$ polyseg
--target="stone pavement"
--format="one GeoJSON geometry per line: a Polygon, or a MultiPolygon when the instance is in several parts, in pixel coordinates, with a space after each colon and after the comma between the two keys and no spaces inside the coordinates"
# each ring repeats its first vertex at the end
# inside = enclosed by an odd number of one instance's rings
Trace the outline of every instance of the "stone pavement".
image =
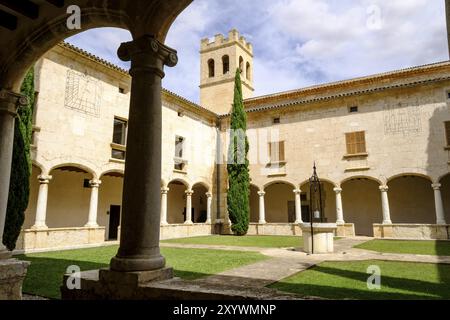
{"type": "Polygon", "coordinates": [[[306,270],[316,265],[326,261],[353,261],[376,260],[433,263],[450,264],[450,257],[443,257],[422,255],[381,253],[360,249],[352,248],[355,246],[371,240],[373,238],[361,237],[354,238],[345,238],[335,241],[335,253],[331,254],[315,255],[309,255],[303,252],[299,249],[291,248],[258,248],[227,246],[207,245],[171,244],[165,243],[163,247],[192,248],[222,250],[248,251],[257,252],[269,257],[269,259],[223,272],[212,276],[193,281],[196,284],[200,286],[213,285],[225,285],[244,288],[263,288],[271,284],[298,273],[306,270]]]}

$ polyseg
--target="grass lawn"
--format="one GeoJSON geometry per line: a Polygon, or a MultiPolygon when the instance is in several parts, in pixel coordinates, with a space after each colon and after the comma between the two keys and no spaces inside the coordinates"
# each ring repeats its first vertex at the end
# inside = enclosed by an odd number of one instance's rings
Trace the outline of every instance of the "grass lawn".
{"type": "MultiPolygon", "coordinates": [[[[25,255],[17,257],[22,260],[26,260],[32,262],[28,270],[27,276],[24,282],[23,291],[25,293],[56,299],[60,298],[59,288],[62,283],[62,278],[67,268],[72,265],[77,265],[84,271],[107,267],[111,258],[117,253],[118,246],[111,246],[98,248],[45,253],[25,255]]],[[[257,262],[267,258],[259,253],[247,252],[192,249],[162,248],[162,254],[166,257],[168,265],[173,267],[175,276],[180,277],[187,280],[191,280],[218,273],[241,266],[257,262]]]]}
{"type": "Polygon", "coordinates": [[[305,296],[313,296],[332,299],[354,299],[369,300],[388,299],[392,300],[427,299],[450,299],[450,265],[441,265],[398,262],[376,261],[361,261],[357,262],[325,262],[313,268],[271,285],[272,288],[305,296]],[[367,285],[367,280],[370,276],[366,271],[371,264],[381,267],[381,290],[368,290],[367,285]]]}
{"type": "Polygon", "coordinates": [[[277,248],[302,247],[303,243],[302,237],[294,236],[245,236],[241,237],[233,236],[204,236],[202,237],[196,237],[161,241],[164,243],[187,244],[216,245],[243,247],[277,248]]]}
{"type": "Polygon", "coordinates": [[[450,256],[450,241],[420,241],[398,240],[373,240],[368,242],[358,245],[354,248],[357,248],[374,251],[385,253],[395,253],[412,254],[429,255],[446,256],[450,256]]]}

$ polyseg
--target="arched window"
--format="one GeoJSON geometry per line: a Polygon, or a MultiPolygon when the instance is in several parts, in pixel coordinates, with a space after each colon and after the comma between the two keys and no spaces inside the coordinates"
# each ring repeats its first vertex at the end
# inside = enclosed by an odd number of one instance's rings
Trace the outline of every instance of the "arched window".
{"type": "Polygon", "coordinates": [[[230,70],[229,57],[230,56],[226,55],[222,57],[223,67],[223,73],[224,75],[229,73],[230,70]]]}
{"type": "Polygon", "coordinates": [[[239,58],[239,69],[241,73],[241,75],[244,71],[244,61],[241,55],[239,58]]]}
{"type": "Polygon", "coordinates": [[[209,77],[212,78],[215,76],[215,63],[213,59],[210,59],[208,62],[209,77]]]}
{"type": "Polygon", "coordinates": [[[246,67],[246,78],[249,80],[251,80],[251,67],[249,62],[247,62],[246,67]]]}

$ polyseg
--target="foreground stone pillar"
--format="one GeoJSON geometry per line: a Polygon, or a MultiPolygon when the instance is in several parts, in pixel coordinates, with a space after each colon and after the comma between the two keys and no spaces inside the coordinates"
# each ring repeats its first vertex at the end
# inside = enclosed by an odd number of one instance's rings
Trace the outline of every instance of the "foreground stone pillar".
{"type": "Polygon", "coordinates": [[[207,201],[207,218],[206,222],[207,224],[211,224],[212,222],[212,194],[213,193],[210,192],[206,193],[207,201]]]}
{"type": "Polygon", "coordinates": [[[445,214],[442,197],[441,190],[441,184],[433,184],[432,187],[434,191],[435,204],[436,216],[437,224],[440,225],[446,225],[445,214]]]}
{"type": "Polygon", "coordinates": [[[14,127],[17,108],[21,105],[27,105],[27,99],[23,96],[10,91],[1,89],[0,92],[0,180],[0,259],[5,259],[10,257],[11,255],[3,244],[2,240],[4,231],[8,198],[11,172],[12,155],[14,136],[14,127]]]}
{"type": "Polygon", "coordinates": [[[265,193],[264,191],[260,191],[259,193],[258,191],[259,199],[259,224],[266,224],[265,211],[265,198],[264,200],[265,193]]]}
{"type": "Polygon", "coordinates": [[[0,301],[5,300],[22,300],[22,288],[23,280],[25,279],[28,267],[30,264],[30,262],[15,260],[17,259],[4,259],[0,261],[0,301]]]}
{"type": "Polygon", "coordinates": [[[161,225],[168,225],[167,210],[167,200],[169,189],[170,188],[162,188],[161,191],[161,225]]]}
{"type": "Polygon", "coordinates": [[[301,192],[303,192],[299,189],[296,189],[293,191],[295,195],[295,213],[296,217],[295,224],[299,224],[303,223],[302,217],[301,204],[301,192]]]}
{"type": "Polygon", "coordinates": [[[390,210],[388,194],[388,190],[389,190],[388,186],[380,186],[381,195],[382,199],[382,206],[383,220],[383,224],[387,225],[391,225],[392,223],[390,214],[390,210]]]}
{"type": "Polygon", "coordinates": [[[344,225],[345,223],[343,210],[342,199],[342,188],[334,188],[334,191],[336,195],[336,211],[337,219],[336,221],[337,225],[344,225]]]}
{"type": "Polygon", "coordinates": [[[193,224],[192,217],[192,196],[194,192],[192,190],[188,190],[185,192],[186,196],[186,219],[185,224],[193,224]]]}
{"type": "Polygon", "coordinates": [[[52,179],[52,176],[42,175],[38,177],[40,186],[39,187],[39,191],[38,195],[36,212],[35,223],[32,229],[38,230],[41,229],[47,229],[46,220],[47,209],[48,197],[48,188],[49,184],[52,179]]]}
{"type": "Polygon", "coordinates": [[[134,271],[148,271],[161,269],[165,267],[165,259],[160,253],[159,241],[160,236],[161,190],[160,182],[161,178],[162,117],[161,85],[164,65],[175,66],[178,60],[175,51],[162,44],[151,36],[144,36],[133,41],[122,44],[117,52],[122,61],[131,61],[131,68],[130,73],[132,77],[127,148],[127,157],[125,167],[123,198],[123,211],[121,225],[120,247],[117,256],[112,259],[110,266],[113,271],[129,272],[134,271]]]}
{"type": "Polygon", "coordinates": [[[95,228],[99,226],[97,221],[98,211],[98,198],[99,188],[101,184],[101,180],[92,180],[91,182],[90,180],[91,194],[90,200],[89,215],[88,222],[85,227],[95,228]]]}

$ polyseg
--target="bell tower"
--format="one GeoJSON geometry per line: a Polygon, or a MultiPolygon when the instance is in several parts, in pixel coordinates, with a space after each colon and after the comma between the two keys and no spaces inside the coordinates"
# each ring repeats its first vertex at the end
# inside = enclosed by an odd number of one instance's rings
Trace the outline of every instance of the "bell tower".
{"type": "Polygon", "coordinates": [[[229,32],[227,39],[221,34],[216,35],[213,42],[208,39],[201,40],[201,48],[200,55],[201,59],[200,104],[204,107],[213,111],[219,114],[226,114],[231,112],[234,95],[234,86],[235,72],[239,67],[241,72],[243,99],[252,98],[254,92],[253,83],[253,46],[234,29],[229,32]]]}

